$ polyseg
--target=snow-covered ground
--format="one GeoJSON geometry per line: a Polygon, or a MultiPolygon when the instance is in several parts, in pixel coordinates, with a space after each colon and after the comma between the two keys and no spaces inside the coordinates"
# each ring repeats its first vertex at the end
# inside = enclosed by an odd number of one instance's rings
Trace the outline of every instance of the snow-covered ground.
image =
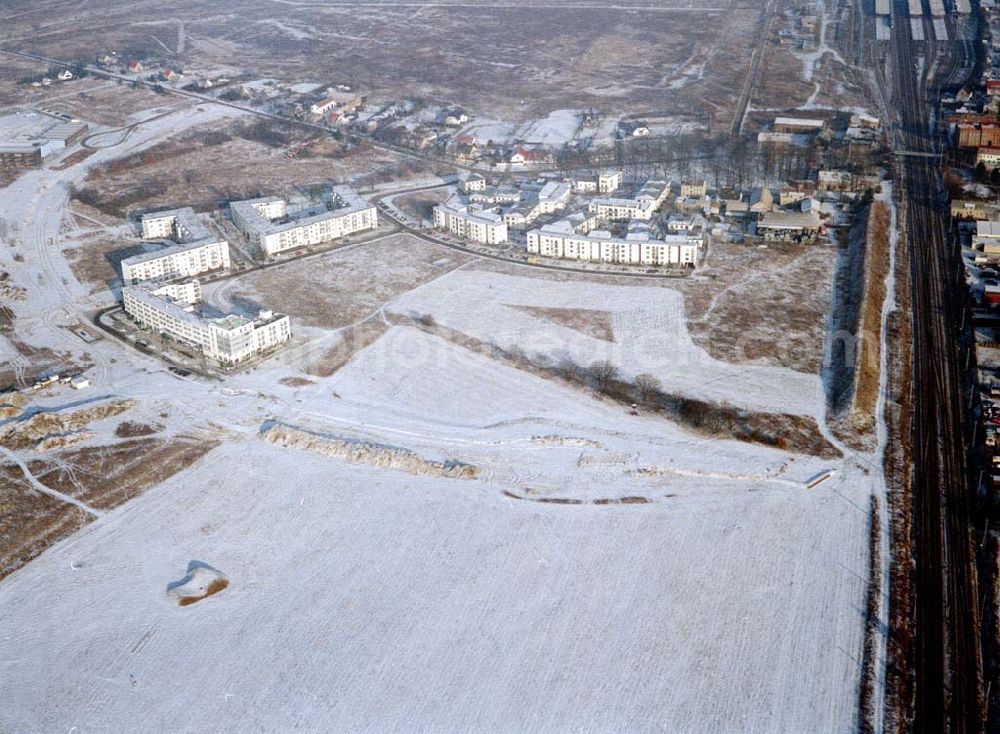
{"type": "MultiPolygon", "coordinates": [[[[851,460],[833,461],[693,434],[654,415],[630,415],[622,406],[510,367],[408,326],[394,326],[330,378],[305,377],[291,352],[220,383],[171,375],[159,361],[106,339],[87,345],[67,329],[110,299],[78,283],[58,251],[69,183],[80,183],[84,168],[27,173],[0,193],[0,211],[16,233],[16,248],[0,247],[0,264],[29,295],[14,305],[18,337],[93,364],[91,393],[135,400],[128,419],[163,424],[165,436],[191,432],[223,442],[200,462],[90,524],[0,583],[0,731],[547,731],[786,732],[855,730],[867,568],[868,498],[881,481],[851,460]],[[272,420],[347,441],[408,449],[428,459],[464,461],[481,470],[473,481],[421,476],[266,443],[259,434],[272,420]],[[167,587],[185,577],[193,560],[219,570],[229,587],[188,607],[177,606],[167,587]],[[811,490],[806,481],[831,469],[831,478],[811,490]],[[596,504],[629,497],[633,504],[596,504]]],[[[523,278],[468,269],[452,272],[383,305],[378,313],[432,313],[440,324],[485,340],[578,360],[613,359],[626,375],[653,371],[669,390],[756,410],[823,416],[819,379],[787,370],[724,364],[692,346],[680,296],[674,290],[523,278]],[[597,310],[610,315],[615,341],[605,341],[539,316],[538,308],[597,310]]],[[[137,129],[121,146],[96,153],[84,166],[145,147],[216,112],[174,114],[137,129]]],[[[34,406],[65,404],[81,396],[61,387],[36,397],[34,406]]],[[[94,427],[94,443],[109,439],[111,424],[94,427]]],[[[3,339],[0,354],[17,354],[3,339]]]]}
{"type": "Polygon", "coordinates": [[[866,521],[859,484],[835,484],[810,492],[768,487],[754,492],[707,488],[653,506],[563,507],[514,500],[460,481],[412,477],[340,464],[251,441],[219,449],[194,468],[91,526],[0,586],[0,635],[6,650],[0,665],[1,726],[16,731],[288,731],[609,731],[730,732],[853,731],[863,602],[866,521]],[[166,592],[194,559],[218,569],[230,579],[230,588],[191,607],[176,607],[166,592]]]}
{"type": "Polygon", "coordinates": [[[676,291],[665,288],[597,285],[581,281],[559,282],[462,270],[437,280],[402,297],[392,307],[398,312],[432,313],[439,323],[505,347],[517,344],[529,354],[568,355],[583,366],[599,359],[612,359],[628,376],[650,371],[662,380],[666,390],[755,410],[816,415],[821,409],[823,401],[819,377],[781,368],[730,365],[713,359],[702,349],[694,345],[687,331],[683,297],[676,291]],[[612,343],[591,337],[573,329],[547,322],[515,306],[594,310],[612,314],[616,341],[612,343]]]}
{"type": "Polygon", "coordinates": [[[514,136],[528,143],[556,147],[567,143],[573,139],[581,124],[579,113],[574,110],[556,110],[544,118],[530,121],[520,126],[514,136]]]}

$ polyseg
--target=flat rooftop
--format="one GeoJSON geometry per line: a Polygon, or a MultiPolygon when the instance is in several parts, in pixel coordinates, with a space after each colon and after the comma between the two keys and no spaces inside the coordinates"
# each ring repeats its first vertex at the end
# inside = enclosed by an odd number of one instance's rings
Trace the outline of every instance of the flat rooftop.
{"type": "Polygon", "coordinates": [[[155,260],[172,255],[177,254],[207,246],[221,244],[223,240],[214,240],[210,238],[208,239],[185,243],[177,243],[151,251],[142,253],[124,259],[120,262],[123,268],[129,266],[155,260]]]}
{"type": "Polygon", "coordinates": [[[254,205],[274,203],[286,201],[280,197],[272,196],[229,203],[231,210],[240,214],[249,225],[258,233],[263,235],[274,234],[369,209],[373,206],[348,187],[338,186],[331,189],[332,206],[324,212],[302,217],[296,217],[294,212],[289,214],[287,221],[277,222],[270,220],[259,213],[254,205]]]}
{"type": "Polygon", "coordinates": [[[181,243],[189,244],[199,243],[204,244],[212,235],[191,207],[186,207],[177,209],[146,213],[141,216],[142,221],[170,218],[174,218],[179,226],[188,231],[188,235],[180,239],[181,243]]]}

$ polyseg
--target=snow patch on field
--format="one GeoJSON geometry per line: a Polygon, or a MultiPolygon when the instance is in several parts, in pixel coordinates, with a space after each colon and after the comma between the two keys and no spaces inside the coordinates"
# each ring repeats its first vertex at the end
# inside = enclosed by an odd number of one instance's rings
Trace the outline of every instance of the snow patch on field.
{"type": "Polygon", "coordinates": [[[574,137],[579,128],[581,123],[578,111],[574,110],[557,110],[552,112],[545,118],[530,121],[520,126],[515,134],[517,138],[523,140],[527,143],[548,146],[561,146],[571,141],[574,137]]]}
{"type": "Polygon", "coordinates": [[[692,342],[687,330],[683,298],[679,292],[666,288],[600,285],[578,281],[557,282],[470,271],[457,271],[402,296],[392,308],[398,312],[432,313],[439,323],[503,347],[518,346],[529,354],[565,355],[586,366],[597,359],[611,359],[629,376],[649,371],[661,379],[667,391],[716,402],[727,402],[750,410],[816,415],[822,410],[822,392],[819,377],[780,368],[726,364],[714,359],[692,342]],[[613,344],[535,317],[516,306],[588,309],[597,304],[613,315],[617,341],[613,344]]]}
{"type": "Polygon", "coordinates": [[[515,128],[515,124],[508,121],[503,121],[477,120],[465,127],[460,131],[459,135],[465,135],[474,136],[480,144],[484,144],[490,141],[500,144],[509,140],[512,135],[515,128]]]}

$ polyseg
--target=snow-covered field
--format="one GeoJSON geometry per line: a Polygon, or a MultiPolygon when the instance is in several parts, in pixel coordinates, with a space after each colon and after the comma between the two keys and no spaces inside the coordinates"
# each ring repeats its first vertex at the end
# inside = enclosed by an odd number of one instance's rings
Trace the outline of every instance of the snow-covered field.
{"type": "Polygon", "coordinates": [[[771,487],[752,492],[708,488],[653,506],[563,507],[516,501],[459,481],[400,476],[383,470],[351,467],[251,441],[220,448],[195,468],[91,526],[0,586],[0,635],[6,650],[0,665],[0,727],[20,732],[76,731],[551,731],[786,732],[853,731],[861,624],[866,516],[853,502],[861,500],[860,486],[833,485],[810,492],[771,487]],[[207,563],[228,576],[230,588],[189,608],[173,606],[166,585],[183,577],[191,560],[207,563]]]}
{"type": "Polygon", "coordinates": [[[557,110],[552,112],[545,118],[530,121],[522,125],[517,131],[516,136],[528,143],[550,146],[560,146],[572,140],[580,126],[580,120],[579,113],[574,110],[557,110]]]}
{"type": "Polygon", "coordinates": [[[196,387],[191,398],[230,430],[232,438],[198,465],[100,519],[0,585],[0,635],[7,649],[0,663],[1,726],[20,732],[67,730],[282,731],[290,728],[336,731],[605,731],[611,729],[706,732],[854,730],[865,582],[868,479],[856,469],[741,443],[700,439],[654,417],[639,417],[405,327],[396,327],[335,376],[258,404],[275,373],[248,374],[221,387],[196,387]],[[268,445],[256,437],[256,426],[275,415],[296,425],[468,461],[485,468],[477,482],[417,477],[268,445]],[[175,607],[166,587],[184,577],[191,560],[210,565],[229,578],[230,588],[190,607],[175,607]],[[809,491],[803,482],[826,467],[839,469],[830,480],[809,491]],[[589,499],[646,497],[646,504],[595,506],[589,499]],[[584,499],[580,505],[552,505],[530,500],[551,497],[584,499]]]}
{"type": "Polygon", "coordinates": [[[814,416],[821,412],[823,399],[819,377],[779,368],[730,365],[713,359],[693,344],[686,327],[683,296],[669,288],[597,285],[581,281],[557,282],[462,270],[437,280],[402,297],[392,307],[399,312],[432,313],[439,323],[505,347],[517,344],[528,353],[567,355],[584,366],[598,359],[611,359],[630,375],[649,371],[661,379],[666,390],[765,412],[788,412],[814,416]],[[569,309],[598,309],[612,314],[616,341],[612,343],[590,337],[576,330],[544,321],[514,306],[527,306],[569,309]]]}
{"type": "MultiPolygon", "coordinates": [[[[380,304],[386,333],[329,378],[305,377],[290,352],[220,383],[172,376],[159,361],[105,340],[86,345],[67,329],[110,299],[76,282],[54,242],[68,207],[65,185],[83,179],[78,170],[28,172],[0,194],[0,208],[18,233],[16,248],[0,248],[0,264],[29,294],[14,306],[18,337],[93,365],[91,394],[134,400],[129,419],[162,424],[164,435],[195,434],[223,443],[195,464],[67,538],[0,583],[0,731],[438,731],[854,732],[867,570],[868,500],[878,481],[853,459],[833,461],[690,433],[678,425],[511,367],[409,326],[389,325],[393,313],[433,314],[438,323],[482,340],[588,362],[608,357],[627,375],[653,371],[669,390],[753,410],[823,416],[819,378],[783,369],[732,365],[710,359],[687,335],[681,295],[669,288],[613,286],[457,270],[380,304]],[[260,431],[275,421],[341,441],[410,451],[430,461],[461,461],[479,468],[475,480],[424,476],[269,444],[260,431]],[[179,607],[167,588],[186,577],[192,560],[219,570],[230,586],[190,606],[179,607]],[[545,318],[545,309],[598,311],[611,321],[612,342],[545,318]],[[833,470],[829,480],[807,490],[809,478],[833,470]]],[[[191,123],[194,115],[154,121],[117,147],[93,155],[92,163],[144,147],[191,123]]],[[[67,403],[80,397],[62,387],[33,399],[35,407],[67,403]]],[[[92,442],[111,440],[112,426],[101,424],[92,442]]],[[[0,355],[17,353],[0,340],[0,355]]],[[[312,330],[334,341],[339,332],[312,330]]]]}

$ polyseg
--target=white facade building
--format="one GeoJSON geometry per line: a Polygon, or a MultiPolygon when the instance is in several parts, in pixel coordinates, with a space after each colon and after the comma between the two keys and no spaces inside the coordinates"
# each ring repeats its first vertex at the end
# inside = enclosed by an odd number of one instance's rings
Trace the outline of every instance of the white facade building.
{"type": "Polygon", "coordinates": [[[620,171],[612,171],[599,174],[598,179],[598,192],[607,194],[616,191],[622,186],[623,178],[623,173],[620,171]]]}
{"type": "Polygon", "coordinates": [[[125,312],[141,325],[201,350],[206,357],[225,364],[236,364],[290,340],[291,335],[289,316],[262,310],[254,321],[237,315],[228,315],[221,318],[207,318],[193,312],[193,305],[200,300],[201,292],[197,280],[184,283],[154,286],[143,284],[122,289],[125,312]]]}
{"type": "Polygon", "coordinates": [[[434,226],[439,229],[446,230],[459,237],[485,244],[499,244],[507,241],[507,225],[503,216],[489,210],[470,208],[454,198],[434,207],[434,226]]]}
{"type": "Polygon", "coordinates": [[[646,234],[629,235],[625,238],[616,238],[606,231],[597,230],[584,234],[573,233],[569,228],[562,229],[557,224],[530,231],[527,236],[527,253],[563,259],[614,264],[658,266],[669,265],[695,265],[699,245],[684,236],[669,236],[664,239],[655,239],[646,234]]]}
{"type": "Polygon", "coordinates": [[[468,193],[485,190],[487,186],[487,181],[485,177],[480,174],[472,173],[465,173],[459,177],[459,187],[464,193],[468,193]]]}
{"type": "Polygon", "coordinates": [[[289,214],[286,201],[278,197],[268,197],[231,203],[230,208],[233,221],[237,228],[246,235],[250,242],[260,247],[267,255],[272,256],[288,250],[318,244],[343,237],[353,233],[378,228],[378,217],[376,207],[363,199],[354,191],[346,187],[333,187],[332,192],[332,208],[319,213],[300,217],[289,214]]]}
{"type": "Polygon", "coordinates": [[[141,221],[143,239],[171,239],[175,244],[153,252],[144,253],[122,260],[121,265],[123,282],[128,285],[147,280],[181,277],[187,277],[214,270],[230,268],[230,256],[228,243],[215,238],[197,216],[193,209],[187,208],[144,214],[141,221]]]}
{"type": "Polygon", "coordinates": [[[143,215],[141,221],[143,239],[168,239],[180,243],[194,242],[208,239],[213,236],[189,206],[180,209],[149,213],[143,215]]]}
{"type": "Polygon", "coordinates": [[[121,263],[122,274],[125,285],[130,285],[141,281],[177,277],[188,277],[214,270],[230,268],[230,256],[228,243],[224,241],[207,241],[188,244],[176,244],[154,252],[145,253],[124,259],[121,263]]]}
{"type": "Polygon", "coordinates": [[[612,193],[620,188],[623,182],[623,175],[621,171],[611,171],[601,173],[595,178],[588,178],[572,179],[572,186],[573,190],[579,193],[600,193],[607,194],[612,193]]]}
{"type": "Polygon", "coordinates": [[[606,198],[596,199],[590,202],[589,208],[598,218],[613,221],[639,219],[648,221],[670,195],[670,184],[664,181],[648,181],[633,198],[628,199],[620,198],[606,198]]]}
{"type": "Polygon", "coordinates": [[[649,181],[630,199],[596,199],[591,201],[586,211],[576,212],[554,223],[529,231],[527,235],[527,250],[529,254],[565,259],[613,264],[657,266],[675,265],[692,267],[696,264],[698,252],[703,240],[701,228],[685,227],[676,233],[661,238],[654,235],[651,222],[654,213],[671,193],[669,183],[662,181],[649,181]],[[614,237],[611,232],[599,228],[603,221],[628,221],[628,233],[623,237],[614,237]]]}
{"type": "Polygon", "coordinates": [[[569,202],[571,193],[570,185],[566,183],[552,181],[545,184],[538,193],[538,206],[536,216],[540,214],[549,214],[566,207],[569,202]]]}

